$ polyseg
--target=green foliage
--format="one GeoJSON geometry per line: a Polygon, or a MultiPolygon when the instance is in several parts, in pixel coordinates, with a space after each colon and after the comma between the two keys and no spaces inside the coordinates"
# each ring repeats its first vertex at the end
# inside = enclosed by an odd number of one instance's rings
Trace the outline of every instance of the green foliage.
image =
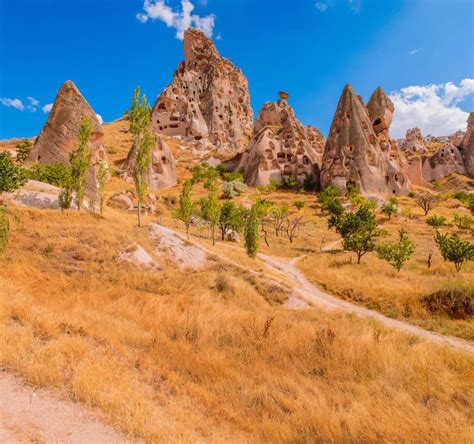
{"type": "Polygon", "coordinates": [[[62,210],[68,209],[71,207],[73,198],[72,191],[71,187],[64,187],[61,191],[58,197],[58,199],[59,205],[62,210]]]}
{"type": "Polygon", "coordinates": [[[258,251],[259,245],[259,234],[258,229],[260,221],[259,216],[261,208],[259,208],[260,204],[256,203],[251,208],[250,213],[247,219],[244,232],[245,242],[245,248],[248,256],[254,258],[256,257],[258,251]]]}
{"type": "Polygon", "coordinates": [[[305,178],[303,185],[303,189],[306,191],[311,192],[317,191],[319,188],[319,180],[316,178],[312,176],[305,178]]]}
{"type": "Polygon", "coordinates": [[[392,215],[396,214],[398,210],[398,199],[395,197],[391,197],[384,204],[381,208],[381,212],[386,215],[390,220],[392,216],[392,215]]]}
{"type": "Polygon", "coordinates": [[[224,241],[226,233],[230,231],[234,231],[238,233],[242,232],[244,228],[244,221],[247,216],[248,211],[244,208],[240,206],[235,205],[235,203],[231,201],[225,201],[221,208],[219,222],[219,227],[221,231],[221,237],[224,241]]]}
{"type": "Polygon", "coordinates": [[[438,228],[444,225],[446,221],[446,217],[443,216],[433,215],[426,218],[426,223],[430,226],[435,227],[433,228],[438,228]]]}
{"type": "Polygon", "coordinates": [[[294,201],[293,204],[294,207],[298,209],[296,210],[301,210],[305,205],[304,201],[296,200],[298,201],[294,201]]]}
{"type": "Polygon", "coordinates": [[[329,185],[329,186],[323,189],[319,194],[317,199],[320,204],[324,204],[327,200],[332,200],[340,196],[340,190],[334,186],[333,185],[329,185]]]}
{"type": "Polygon", "coordinates": [[[280,182],[276,184],[277,189],[282,190],[297,190],[301,188],[301,186],[296,179],[292,176],[285,176],[280,182]]]}
{"type": "Polygon", "coordinates": [[[0,154],[0,194],[3,192],[11,192],[17,189],[21,186],[27,181],[27,177],[24,169],[16,165],[11,155],[7,151],[2,151],[0,154]]]}
{"type": "Polygon", "coordinates": [[[79,127],[78,141],[78,145],[74,151],[70,155],[72,185],[72,189],[75,193],[77,209],[79,210],[82,208],[85,194],[86,182],[86,174],[90,165],[91,157],[91,153],[88,144],[93,128],[91,120],[86,116],[84,116],[79,127]]]}
{"type": "Polygon", "coordinates": [[[470,261],[474,260],[474,244],[472,244],[468,241],[462,240],[455,232],[449,236],[446,234],[442,235],[438,231],[435,236],[435,241],[439,249],[444,260],[453,263],[458,274],[464,262],[470,261]]]}
{"type": "Polygon", "coordinates": [[[461,229],[470,230],[473,224],[474,224],[474,220],[471,216],[467,215],[462,215],[454,214],[453,218],[453,222],[458,229],[461,229]]]}
{"type": "Polygon", "coordinates": [[[227,182],[238,181],[245,182],[245,179],[243,175],[240,171],[236,171],[238,172],[223,172],[222,174],[222,178],[227,182]]]}
{"type": "Polygon", "coordinates": [[[134,95],[132,99],[131,107],[129,113],[129,131],[136,136],[139,135],[147,129],[150,122],[150,116],[151,108],[147,101],[146,95],[143,95],[140,100],[140,87],[136,87],[134,91],[134,95]]]}
{"type": "Polygon", "coordinates": [[[32,146],[32,142],[28,139],[23,139],[22,141],[17,144],[15,146],[17,154],[16,155],[16,162],[22,164],[24,163],[28,156],[31,150],[32,146]]]}
{"type": "Polygon", "coordinates": [[[195,165],[192,171],[192,181],[195,183],[205,180],[216,180],[219,176],[219,171],[215,168],[210,166],[204,162],[205,163],[195,165]]]}
{"type": "Polygon", "coordinates": [[[193,183],[191,180],[186,180],[183,185],[179,200],[179,207],[175,213],[175,217],[183,222],[186,230],[186,234],[189,234],[189,229],[194,212],[195,204],[192,200],[191,194],[193,183]]]}
{"type": "Polygon", "coordinates": [[[8,241],[10,228],[9,223],[9,221],[6,207],[2,206],[0,208],[0,253],[3,253],[6,247],[8,241]]]}
{"type": "Polygon", "coordinates": [[[35,180],[53,185],[58,187],[62,187],[66,184],[71,182],[71,170],[70,166],[64,163],[60,162],[54,162],[46,165],[39,163],[35,163],[27,170],[27,174],[30,179],[35,180]]]}
{"type": "Polygon", "coordinates": [[[101,159],[99,162],[98,179],[98,186],[99,204],[100,214],[103,214],[103,209],[106,198],[105,187],[108,175],[108,167],[105,161],[101,159]]]}
{"type": "Polygon", "coordinates": [[[221,206],[219,200],[218,192],[218,188],[215,180],[212,179],[205,183],[205,187],[208,191],[208,197],[200,199],[201,213],[202,218],[210,225],[211,229],[213,245],[215,244],[215,229],[218,224],[220,220],[221,206]]]}
{"type": "Polygon", "coordinates": [[[415,251],[415,247],[412,241],[407,237],[406,232],[402,227],[399,231],[399,237],[398,241],[394,242],[386,242],[381,245],[377,250],[379,257],[384,260],[390,263],[399,272],[404,263],[412,256],[415,251]]]}
{"type": "Polygon", "coordinates": [[[275,235],[278,237],[280,233],[283,228],[284,222],[289,210],[289,206],[285,203],[286,204],[274,204],[269,208],[267,213],[270,218],[272,223],[275,230],[275,235]]]}
{"type": "Polygon", "coordinates": [[[365,206],[361,206],[356,213],[348,212],[344,212],[337,218],[330,219],[330,227],[334,227],[336,231],[343,239],[343,246],[345,250],[356,252],[358,258],[357,263],[359,264],[362,256],[368,252],[372,251],[376,248],[375,239],[384,232],[378,228],[375,213],[370,209],[365,206]]]}
{"type": "Polygon", "coordinates": [[[470,193],[463,191],[459,192],[457,192],[453,194],[453,198],[457,199],[463,203],[466,207],[470,209],[471,213],[474,213],[474,193],[470,193]]]}
{"type": "Polygon", "coordinates": [[[351,204],[351,205],[356,206],[362,205],[365,201],[365,199],[360,193],[359,189],[354,185],[348,185],[347,188],[347,196],[351,204]]]}
{"type": "Polygon", "coordinates": [[[230,199],[239,195],[247,190],[247,188],[246,184],[241,181],[243,180],[238,179],[227,182],[224,182],[221,186],[222,191],[223,193],[223,197],[226,199],[230,199]]]}

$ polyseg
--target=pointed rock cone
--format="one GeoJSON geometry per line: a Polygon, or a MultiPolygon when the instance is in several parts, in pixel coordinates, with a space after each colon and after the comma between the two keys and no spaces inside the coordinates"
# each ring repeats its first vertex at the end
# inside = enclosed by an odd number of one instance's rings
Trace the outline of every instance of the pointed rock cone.
{"type": "Polygon", "coordinates": [[[324,151],[321,174],[321,187],[333,185],[345,192],[349,185],[356,186],[364,196],[376,196],[392,194],[408,194],[410,182],[403,171],[396,152],[398,148],[388,138],[388,128],[383,137],[378,137],[374,130],[368,111],[348,83],[342,93],[332,123],[324,151]]]}
{"type": "MultiPolygon", "coordinates": [[[[156,138],[155,144],[152,149],[152,160],[145,179],[150,191],[171,187],[175,185],[177,181],[176,172],[176,163],[170,149],[160,136],[155,136],[156,138]]],[[[129,152],[126,160],[121,168],[125,179],[130,182],[133,182],[133,170],[137,154],[135,145],[133,145],[129,152]]]]}
{"type": "Polygon", "coordinates": [[[265,103],[257,117],[251,141],[247,150],[242,156],[237,169],[243,169],[248,184],[252,186],[270,184],[270,178],[280,183],[283,179],[293,177],[302,185],[311,183],[316,189],[319,185],[319,174],[324,144],[324,139],[321,133],[316,128],[309,126],[305,127],[295,116],[293,110],[279,92],[279,100],[273,103],[269,102],[265,103]]]}
{"type": "Polygon", "coordinates": [[[153,108],[151,122],[155,133],[171,136],[180,136],[198,150],[240,151],[248,142],[253,124],[253,114],[250,102],[247,80],[241,71],[229,61],[220,56],[213,43],[200,30],[188,29],[185,33],[183,45],[184,49],[185,61],[179,63],[178,68],[175,72],[173,80],[159,96],[153,108]]]}
{"type": "Polygon", "coordinates": [[[375,133],[378,134],[383,131],[388,131],[392,121],[394,109],[394,105],[381,87],[378,87],[370,97],[367,107],[373,128],[375,133]]]}
{"type": "Polygon", "coordinates": [[[43,128],[36,139],[27,159],[28,164],[39,162],[45,164],[56,162],[68,163],[70,154],[77,146],[79,128],[83,117],[88,116],[94,128],[89,141],[89,147],[92,153],[91,166],[87,174],[86,196],[92,200],[97,200],[97,174],[100,159],[107,162],[106,152],[102,145],[103,131],[96,114],[81,94],[72,81],[66,81],[59,90],[56,96],[53,107],[43,128]]]}
{"type": "Polygon", "coordinates": [[[467,123],[467,130],[462,143],[463,155],[467,174],[471,177],[474,177],[474,112],[470,112],[467,123]]]}

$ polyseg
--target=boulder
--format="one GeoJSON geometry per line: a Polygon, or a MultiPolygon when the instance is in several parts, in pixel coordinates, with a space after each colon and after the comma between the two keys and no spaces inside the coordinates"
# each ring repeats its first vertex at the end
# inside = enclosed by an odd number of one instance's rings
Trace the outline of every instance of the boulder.
{"type": "Polygon", "coordinates": [[[268,185],[271,178],[280,183],[285,177],[294,177],[301,185],[308,179],[318,184],[324,143],[324,139],[319,130],[310,126],[305,127],[295,116],[293,109],[288,104],[286,100],[289,94],[280,92],[278,102],[268,102],[264,104],[256,120],[251,141],[246,151],[241,157],[236,169],[243,169],[246,181],[250,186],[261,185],[268,185]]]}
{"type": "Polygon", "coordinates": [[[193,144],[193,149],[207,151],[217,149],[224,151],[237,152],[247,143],[253,125],[253,114],[250,102],[247,80],[241,71],[228,60],[220,56],[212,41],[197,29],[188,29],[184,36],[184,52],[185,60],[179,63],[178,68],[175,72],[173,80],[159,96],[153,108],[151,117],[152,125],[155,131],[169,136],[177,136],[193,144]]]}
{"type": "Polygon", "coordinates": [[[98,187],[97,176],[100,160],[107,162],[107,155],[102,143],[104,133],[96,114],[81,94],[72,81],[66,81],[58,91],[53,106],[46,123],[35,141],[26,161],[27,165],[36,162],[46,164],[57,162],[68,163],[70,154],[75,150],[78,142],[78,133],[82,117],[88,116],[93,126],[93,131],[89,141],[89,148],[91,152],[91,165],[87,173],[86,195],[91,200],[96,200],[98,187]]]}
{"type": "Polygon", "coordinates": [[[321,173],[321,187],[332,185],[345,192],[348,185],[356,186],[364,196],[396,194],[404,195],[408,194],[411,183],[403,169],[402,160],[396,142],[390,138],[388,132],[393,111],[393,105],[387,95],[379,87],[371,97],[367,108],[355,93],[351,85],[347,84],[342,92],[324,149],[321,173]]]}
{"type": "Polygon", "coordinates": [[[134,205],[133,206],[133,202],[130,197],[125,194],[118,194],[116,195],[111,197],[108,201],[108,205],[115,208],[127,210],[133,209],[134,205]]]}
{"type": "MultiPolygon", "coordinates": [[[[155,135],[155,143],[152,149],[151,155],[152,157],[151,163],[145,178],[149,189],[153,191],[174,186],[177,182],[176,171],[176,163],[171,151],[168,146],[159,135],[155,135]]],[[[130,182],[133,182],[133,177],[132,175],[137,153],[135,143],[130,150],[126,159],[121,168],[124,179],[130,182]]]]}

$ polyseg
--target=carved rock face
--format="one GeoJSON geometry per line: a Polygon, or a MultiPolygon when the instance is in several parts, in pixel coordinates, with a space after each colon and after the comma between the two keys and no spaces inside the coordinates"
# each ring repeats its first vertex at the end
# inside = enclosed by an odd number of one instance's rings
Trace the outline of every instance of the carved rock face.
{"type": "MultiPolygon", "coordinates": [[[[171,187],[175,185],[177,181],[176,172],[176,163],[170,150],[166,143],[158,136],[156,136],[156,141],[151,153],[152,159],[149,169],[146,174],[146,183],[151,191],[171,187]]],[[[137,154],[135,145],[133,145],[129,152],[126,160],[120,169],[124,172],[124,179],[133,183],[133,169],[137,154]]]]}
{"type": "Polygon", "coordinates": [[[86,177],[86,195],[91,199],[97,199],[97,175],[100,160],[107,162],[106,152],[102,144],[103,131],[96,114],[81,94],[72,81],[66,81],[58,91],[53,107],[44,126],[34,144],[27,159],[27,163],[39,162],[45,164],[56,162],[68,163],[70,154],[76,148],[78,141],[78,133],[81,121],[84,116],[88,116],[94,128],[89,142],[89,146],[92,155],[90,167],[86,177]]]}
{"type": "Polygon", "coordinates": [[[323,136],[316,128],[309,126],[305,127],[297,120],[292,109],[285,100],[281,99],[274,103],[265,103],[258,116],[255,125],[252,138],[247,150],[243,155],[237,168],[244,170],[247,183],[252,186],[259,185],[268,185],[271,179],[281,182],[285,177],[293,177],[302,185],[308,178],[317,184],[319,180],[319,174],[321,163],[324,140],[323,136]]]}
{"type": "Polygon", "coordinates": [[[463,155],[467,174],[471,177],[474,177],[474,112],[470,112],[467,123],[467,130],[462,143],[463,155]]]}
{"type": "Polygon", "coordinates": [[[435,181],[443,178],[453,173],[465,174],[464,162],[462,156],[457,148],[452,143],[447,142],[432,155],[423,159],[423,165],[422,170],[424,179],[428,181],[435,181]]]}
{"type": "Polygon", "coordinates": [[[428,150],[426,146],[422,135],[420,129],[415,127],[411,129],[407,130],[406,136],[404,140],[401,145],[401,149],[406,156],[418,155],[422,155],[426,154],[428,150]]]}
{"type": "Polygon", "coordinates": [[[193,141],[198,149],[212,150],[217,148],[222,151],[239,151],[246,143],[251,132],[253,121],[253,113],[251,108],[247,81],[242,72],[229,61],[221,57],[212,42],[201,31],[190,29],[185,32],[184,43],[185,62],[180,62],[171,84],[166,87],[157,100],[152,112],[151,119],[152,126],[156,133],[182,137],[188,141],[193,141]]]}
{"type": "Polygon", "coordinates": [[[402,160],[396,142],[389,138],[388,131],[394,106],[384,92],[379,87],[374,93],[368,102],[372,115],[350,86],[346,85],[341,95],[324,150],[321,174],[321,183],[322,187],[333,185],[345,192],[348,185],[356,186],[362,194],[369,196],[374,195],[407,194],[411,183],[403,169],[402,160]]]}

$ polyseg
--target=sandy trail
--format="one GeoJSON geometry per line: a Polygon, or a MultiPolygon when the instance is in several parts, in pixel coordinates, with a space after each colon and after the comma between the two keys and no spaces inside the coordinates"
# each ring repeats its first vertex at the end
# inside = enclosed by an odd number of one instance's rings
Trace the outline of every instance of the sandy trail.
{"type": "Polygon", "coordinates": [[[50,390],[33,388],[22,383],[20,379],[0,370],[0,443],[23,443],[28,442],[45,443],[84,444],[97,443],[106,444],[127,443],[133,442],[110,426],[106,425],[89,413],[79,404],[72,401],[62,399],[50,390]]]}
{"type": "MultiPolygon", "coordinates": [[[[378,312],[349,302],[325,292],[314,285],[297,269],[296,264],[301,257],[293,258],[279,258],[259,253],[256,258],[261,260],[275,275],[279,276],[278,281],[283,285],[290,286],[293,291],[285,306],[294,309],[302,309],[312,305],[328,310],[339,310],[365,318],[375,319],[385,326],[430,341],[439,345],[446,346],[469,353],[474,355],[474,344],[468,342],[458,338],[444,335],[429,331],[406,322],[390,318],[378,312]]],[[[195,239],[187,241],[226,262],[243,269],[248,270],[215,249],[204,245],[195,239]]],[[[326,252],[336,248],[341,243],[337,241],[329,244],[324,248],[326,252]]],[[[217,245],[227,248],[243,250],[241,248],[221,242],[217,245]]],[[[183,238],[184,236],[175,231],[176,236],[183,238]]]]}

